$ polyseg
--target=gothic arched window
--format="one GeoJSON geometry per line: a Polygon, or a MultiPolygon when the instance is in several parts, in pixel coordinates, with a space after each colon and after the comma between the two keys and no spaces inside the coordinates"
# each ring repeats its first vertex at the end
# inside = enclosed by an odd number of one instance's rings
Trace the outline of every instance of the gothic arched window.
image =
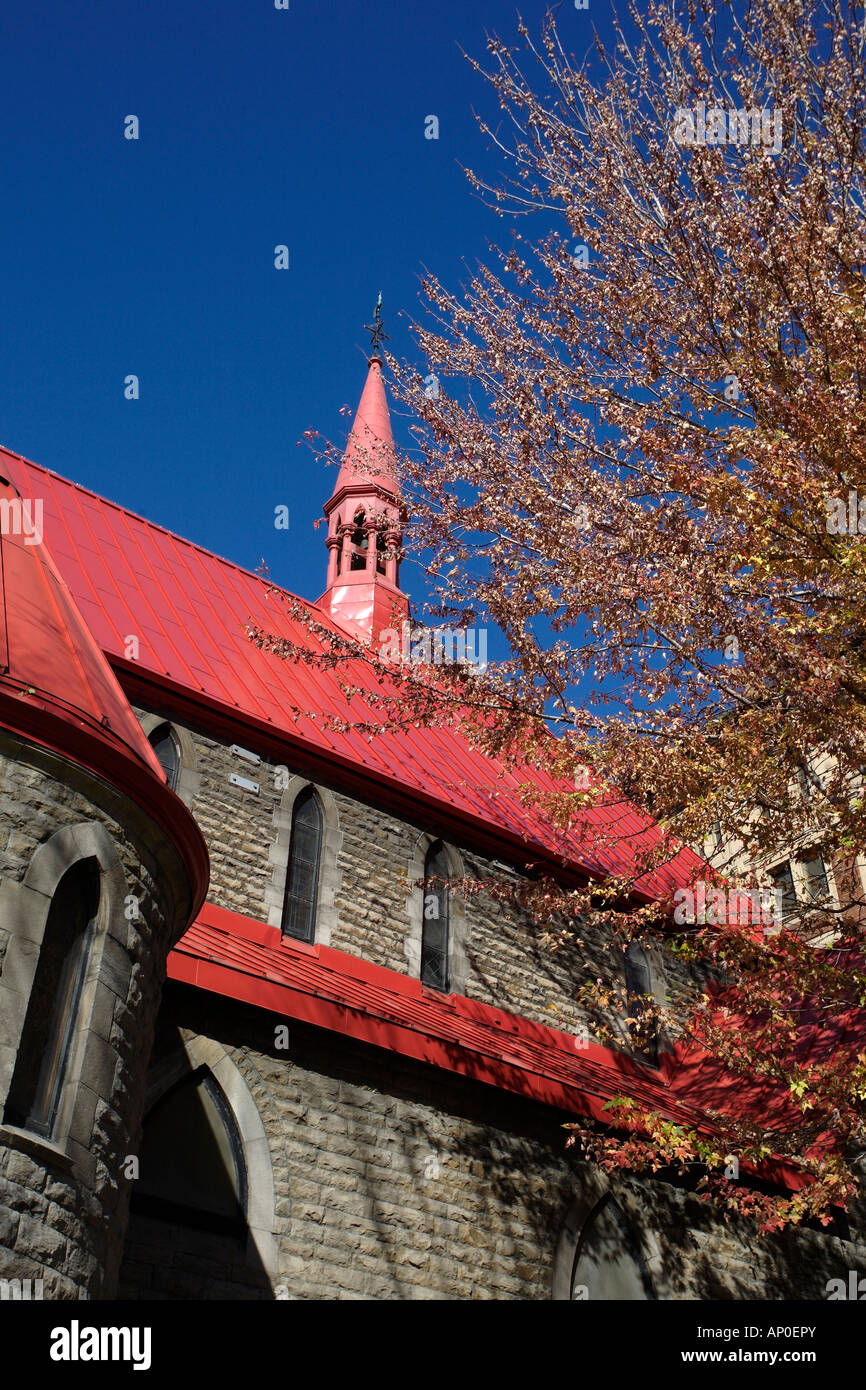
{"type": "Polygon", "coordinates": [[[177,745],[169,724],[164,723],[157,726],[149,736],[149,740],[157,756],[171,790],[176,790],[180,768],[180,759],[177,745]]]}
{"type": "Polygon", "coordinates": [[[323,818],[320,804],[314,789],[310,786],[296,799],[293,810],[281,929],[285,934],[312,943],[314,936],[323,829],[323,818]]]}
{"type": "Polygon", "coordinates": [[[208,1069],[203,1066],[170,1089],[154,1106],[144,1121],[140,1160],[140,1176],[133,1191],[131,1209],[136,1214],[243,1240],[246,1234],[247,1180],[243,1149],[234,1115],[219,1085],[208,1069]]]}
{"type": "Polygon", "coordinates": [[[52,1134],[64,1085],[99,906],[101,881],[96,859],[85,859],[70,867],[57,885],[47,917],[12,1080],[4,1112],[4,1121],[48,1138],[52,1134]]]}
{"type": "Polygon", "coordinates": [[[654,1297],[647,1269],[634,1233],[619,1206],[611,1197],[606,1197],[598,1206],[588,1220],[581,1236],[572,1271],[571,1296],[573,1300],[612,1301],[644,1301],[654,1297]]]}
{"type": "MultiPolygon", "coordinates": [[[[652,973],[646,952],[639,942],[632,940],[625,952],[625,977],[628,1002],[628,1017],[638,1024],[648,1013],[649,1004],[653,997],[652,973]]],[[[634,1038],[635,1051],[649,1064],[655,1066],[658,1061],[658,1030],[657,1019],[647,1020],[641,1028],[629,1031],[634,1038]]]]}
{"type": "Polygon", "coordinates": [[[427,852],[424,871],[422,937],[421,954],[421,981],[428,987],[448,992],[449,986],[448,953],[449,947],[449,890],[447,882],[449,875],[448,861],[441,842],[437,842],[427,852]]]}

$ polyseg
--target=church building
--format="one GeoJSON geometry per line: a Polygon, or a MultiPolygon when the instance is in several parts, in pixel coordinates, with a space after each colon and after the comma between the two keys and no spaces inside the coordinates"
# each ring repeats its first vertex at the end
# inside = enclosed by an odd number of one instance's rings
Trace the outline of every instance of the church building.
{"type": "MultiPolygon", "coordinates": [[[[562,1126],[580,1114],[611,1125],[607,1102],[621,1094],[638,1096],[672,1120],[712,1130],[708,1112],[732,1099],[664,1037],[646,1054],[595,1043],[575,998],[586,979],[612,979],[633,993],[674,1000],[690,983],[673,953],[613,950],[602,928],[587,922],[581,945],[551,953],[522,914],[487,894],[461,895],[459,881],[517,879],[545,870],[572,884],[624,870],[637,847],[659,833],[648,816],[626,805],[594,813],[595,837],[557,830],[520,798],[520,777],[443,725],[361,738],[336,675],[314,662],[288,661],[249,640],[249,625],[313,649],[317,645],[272,583],[14,453],[0,451],[0,1291],[38,1286],[45,1299],[790,1299],[825,1299],[828,1280],[866,1272],[866,1246],[852,1219],[761,1239],[747,1223],[726,1222],[677,1175],[607,1177],[581,1160],[562,1126]]],[[[381,360],[374,350],[335,489],[325,505],[324,592],[307,606],[318,622],[366,639],[411,617],[399,567],[402,512],[381,360]]],[[[636,885],[641,902],[665,899],[704,864],[689,850],[636,885]]],[[[781,1165],[753,1179],[785,1189],[800,1180],[781,1165]]]]}

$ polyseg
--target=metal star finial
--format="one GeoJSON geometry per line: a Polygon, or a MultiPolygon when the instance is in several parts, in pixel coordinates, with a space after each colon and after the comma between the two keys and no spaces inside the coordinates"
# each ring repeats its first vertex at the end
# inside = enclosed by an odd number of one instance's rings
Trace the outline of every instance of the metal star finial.
{"type": "Polygon", "coordinates": [[[385,334],[381,316],[381,310],[382,294],[380,290],[375,308],[373,323],[364,326],[371,336],[372,356],[379,356],[380,343],[389,340],[389,335],[385,334]]]}

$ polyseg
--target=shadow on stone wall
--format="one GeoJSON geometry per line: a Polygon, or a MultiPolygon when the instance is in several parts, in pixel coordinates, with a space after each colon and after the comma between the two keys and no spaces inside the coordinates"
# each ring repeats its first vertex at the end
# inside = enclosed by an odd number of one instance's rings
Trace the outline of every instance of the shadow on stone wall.
{"type": "MultiPolygon", "coordinates": [[[[571,1117],[473,1080],[308,1026],[290,1024],[289,1051],[274,1047],[275,1027],[286,1020],[180,987],[166,989],[162,1036],[177,1038],[177,1026],[219,1041],[232,1057],[254,1097],[269,1139],[275,1178],[280,1297],[323,1299],[550,1299],[555,1260],[567,1217],[587,1189],[587,1171],[564,1145],[562,1123],[571,1117]]],[[[744,1222],[729,1223],[680,1184],[629,1178],[613,1188],[634,1229],[657,1253],[651,1265],[652,1290],[658,1299],[825,1299],[828,1278],[846,1278],[849,1268],[866,1272],[866,1249],[825,1233],[801,1230],[763,1238],[744,1222]]],[[[126,1297],[274,1298],[262,1285],[267,1276],[245,1264],[242,1251],[170,1230],[156,1233],[151,1222],[133,1218],[121,1280],[126,1297]],[[153,1274],[165,1254],[167,1273],[153,1274]]]]}

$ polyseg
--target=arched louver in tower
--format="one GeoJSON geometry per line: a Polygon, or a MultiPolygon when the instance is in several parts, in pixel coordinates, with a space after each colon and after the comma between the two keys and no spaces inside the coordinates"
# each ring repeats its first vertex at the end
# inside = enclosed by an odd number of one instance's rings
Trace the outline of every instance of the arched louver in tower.
{"type": "Polygon", "coordinates": [[[447,882],[449,875],[448,859],[440,842],[430,848],[425,859],[421,964],[421,981],[429,987],[448,992],[449,988],[448,953],[449,943],[449,890],[447,882]]]}
{"type": "Polygon", "coordinates": [[[359,510],[354,517],[354,527],[351,537],[351,571],[366,570],[367,563],[366,554],[369,544],[369,539],[366,527],[366,518],[364,510],[359,510]]]}
{"type": "Polygon", "coordinates": [[[323,828],[323,818],[320,803],[314,790],[311,786],[296,799],[293,810],[282,922],[282,930],[286,935],[311,943],[314,939],[323,828]]]}
{"type": "Polygon", "coordinates": [[[95,859],[77,861],[63,876],[56,888],[48,913],[11,1084],[4,1112],[4,1121],[48,1138],[53,1131],[65,1079],[98,912],[100,896],[100,873],[95,859]]]}

